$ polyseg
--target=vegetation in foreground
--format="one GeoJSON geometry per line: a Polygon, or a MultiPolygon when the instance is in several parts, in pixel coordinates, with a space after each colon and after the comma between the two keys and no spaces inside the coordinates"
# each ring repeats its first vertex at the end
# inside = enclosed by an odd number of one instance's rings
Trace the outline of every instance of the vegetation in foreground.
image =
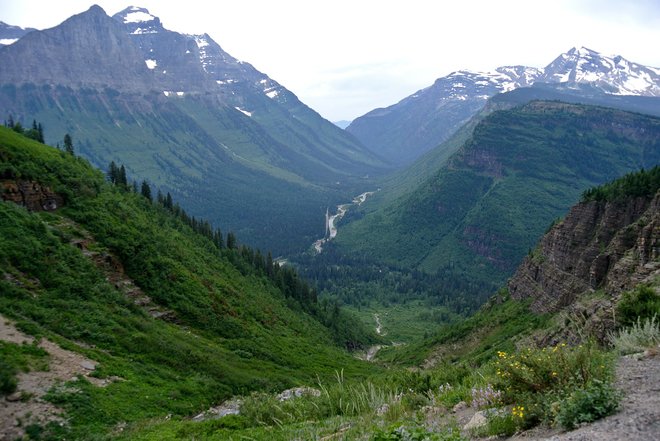
{"type": "MultiPolygon", "coordinates": [[[[73,387],[56,388],[47,398],[65,410],[71,425],[44,428],[39,437],[90,439],[106,437],[116,426],[171,415],[175,418],[187,418],[234,395],[254,391],[275,391],[332,377],[338,365],[351,377],[361,378],[379,369],[356,359],[340,346],[368,344],[377,337],[358,325],[335,304],[318,302],[289,269],[276,269],[245,247],[223,246],[191,227],[171,210],[124,185],[113,184],[79,157],[38,143],[6,128],[0,128],[0,175],[3,191],[21,183],[37,183],[62,198],[64,206],[53,212],[31,212],[13,202],[0,202],[0,313],[14,320],[21,331],[39,338],[45,337],[67,349],[79,352],[98,363],[93,375],[111,383],[102,389],[80,378],[73,387]]],[[[38,357],[29,347],[4,346],[0,372],[3,394],[14,390],[17,371],[40,368],[25,358],[38,357]]]]}

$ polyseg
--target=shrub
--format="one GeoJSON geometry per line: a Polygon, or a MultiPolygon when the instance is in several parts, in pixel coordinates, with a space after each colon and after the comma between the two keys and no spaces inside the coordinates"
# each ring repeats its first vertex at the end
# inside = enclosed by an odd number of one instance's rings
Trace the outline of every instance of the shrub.
{"type": "Polygon", "coordinates": [[[623,326],[630,326],[636,323],[639,318],[644,319],[653,317],[660,314],[660,296],[650,287],[642,285],[634,290],[624,293],[621,300],[617,305],[616,310],[618,323],[623,326]]]}
{"type": "Polygon", "coordinates": [[[640,352],[645,350],[660,343],[660,323],[656,320],[656,316],[642,320],[640,316],[632,326],[610,334],[608,336],[612,345],[619,354],[623,355],[640,352]]]}
{"type": "Polygon", "coordinates": [[[0,394],[9,394],[13,393],[16,389],[17,385],[16,374],[16,370],[11,366],[4,361],[5,360],[0,359],[0,394]]]}
{"type": "Polygon", "coordinates": [[[559,405],[559,411],[556,417],[556,421],[564,428],[570,430],[576,427],[577,424],[585,422],[592,422],[603,417],[614,413],[618,408],[620,400],[620,395],[610,383],[595,380],[587,384],[585,388],[575,390],[565,399],[559,405]]]}
{"type": "MultiPolygon", "coordinates": [[[[580,399],[580,406],[585,409],[603,408],[599,402],[594,402],[590,408],[589,399],[600,400],[598,393],[604,394],[611,385],[613,374],[613,356],[600,350],[592,343],[574,347],[569,347],[564,344],[542,349],[527,349],[511,354],[499,351],[498,360],[494,363],[497,377],[496,387],[504,392],[504,401],[515,405],[512,412],[513,419],[519,427],[528,427],[542,421],[550,423],[555,422],[559,412],[570,412],[563,409],[566,401],[570,409],[574,409],[580,399]],[[589,390],[589,396],[573,395],[581,390],[589,390]],[[601,390],[592,389],[593,385],[603,385],[601,390]]],[[[604,412],[595,411],[591,412],[599,418],[604,412]]]]}
{"type": "Polygon", "coordinates": [[[456,427],[449,428],[442,432],[429,432],[422,426],[415,424],[396,424],[384,429],[377,429],[371,439],[373,441],[459,441],[464,440],[459,431],[456,427]]]}

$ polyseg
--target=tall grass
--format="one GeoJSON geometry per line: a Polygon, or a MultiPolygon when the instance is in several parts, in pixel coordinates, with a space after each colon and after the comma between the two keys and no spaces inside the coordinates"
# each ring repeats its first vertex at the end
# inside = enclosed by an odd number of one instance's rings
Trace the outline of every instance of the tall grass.
{"type": "Polygon", "coordinates": [[[657,320],[657,315],[652,316],[654,317],[642,319],[640,316],[635,323],[631,326],[618,331],[609,333],[608,337],[616,352],[623,355],[641,352],[656,345],[660,344],[660,324],[657,320]]]}

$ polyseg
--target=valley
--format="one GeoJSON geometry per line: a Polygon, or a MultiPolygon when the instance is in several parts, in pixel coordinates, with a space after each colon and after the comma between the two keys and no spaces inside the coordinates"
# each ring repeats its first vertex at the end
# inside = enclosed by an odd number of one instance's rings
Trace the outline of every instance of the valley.
{"type": "MultiPolygon", "coordinates": [[[[228,53],[209,33],[172,30],[180,24],[164,4],[162,19],[144,7],[130,6],[112,15],[97,4],[43,30],[0,23],[0,109],[5,120],[0,129],[0,440],[265,440],[458,441],[496,439],[651,439],[656,435],[660,348],[660,69],[581,47],[573,47],[543,66],[507,65],[488,71],[455,68],[397,103],[374,108],[349,122],[342,117],[332,123],[276,79],[228,53]]],[[[329,65],[314,78],[314,56],[328,47],[316,46],[300,54],[300,73],[314,89],[312,97],[350,98],[350,109],[369,93],[387,94],[389,75],[374,81],[370,72],[395,66],[363,50],[366,65],[329,65]],[[371,78],[362,92],[351,87],[371,78]]],[[[290,45],[273,45],[288,23],[268,38],[256,24],[265,10],[257,8],[244,24],[242,35],[281,56],[316,35],[300,21],[290,45]]],[[[361,43],[338,40],[332,44],[348,53],[361,43]]]]}

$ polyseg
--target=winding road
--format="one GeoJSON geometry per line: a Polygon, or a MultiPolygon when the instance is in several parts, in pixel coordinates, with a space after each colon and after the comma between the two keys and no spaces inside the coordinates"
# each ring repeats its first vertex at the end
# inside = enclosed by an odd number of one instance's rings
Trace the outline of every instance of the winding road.
{"type": "Polygon", "coordinates": [[[321,253],[323,249],[323,245],[330,240],[334,239],[337,234],[337,229],[336,222],[342,219],[351,206],[359,206],[366,201],[369,196],[373,195],[376,191],[371,191],[369,192],[365,192],[353,198],[352,203],[338,205],[336,214],[329,217],[327,221],[327,236],[314,242],[313,246],[317,253],[321,253]]]}

